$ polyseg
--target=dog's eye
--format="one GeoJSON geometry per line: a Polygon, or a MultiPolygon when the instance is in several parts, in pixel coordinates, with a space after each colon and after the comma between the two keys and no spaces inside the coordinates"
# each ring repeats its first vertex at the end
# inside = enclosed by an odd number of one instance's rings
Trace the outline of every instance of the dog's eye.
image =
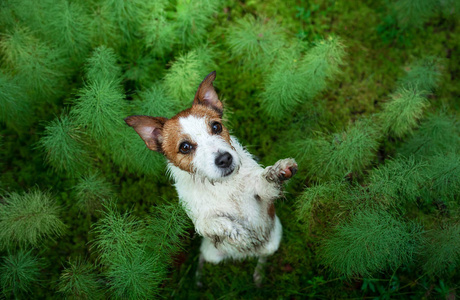
{"type": "Polygon", "coordinates": [[[213,134],[218,134],[222,132],[222,125],[220,123],[216,122],[214,122],[211,126],[211,127],[213,134]]]}
{"type": "Polygon", "coordinates": [[[179,147],[179,151],[184,154],[186,154],[190,153],[193,148],[193,146],[188,142],[182,142],[179,147]]]}

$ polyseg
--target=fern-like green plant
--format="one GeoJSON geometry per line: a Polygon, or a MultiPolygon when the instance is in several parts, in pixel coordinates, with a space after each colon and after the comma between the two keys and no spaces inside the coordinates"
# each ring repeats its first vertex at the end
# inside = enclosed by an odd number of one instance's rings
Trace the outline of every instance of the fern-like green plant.
{"type": "Polygon", "coordinates": [[[67,115],[63,115],[59,118],[56,118],[47,125],[45,129],[44,135],[39,142],[39,147],[44,152],[46,161],[57,171],[66,173],[72,176],[77,176],[82,173],[87,171],[91,164],[90,156],[85,147],[85,142],[83,141],[84,133],[80,128],[75,125],[71,117],[67,115]]]}
{"type": "Polygon", "coordinates": [[[186,235],[187,231],[191,226],[191,223],[184,210],[179,203],[175,204],[165,205],[158,206],[152,209],[151,215],[147,221],[148,245],[153,248],[156,253],[159,253],[163,261],[169,261],[172,255],[176,254],[181,248],[181,238],[186,235]]]}
{"type": "Polygon", "coordinates": [[[166,273],[166,262],[161,260],[158,254],[151,252],[147,252],[141,249],[136,248],[130,256],[116,256],[111,261],[105,274],[109,281],[109,291],[117,298],[142,299],[151,299],[156,297],[160,290],[158,285],[165,279],[166,273]]]}
{"type": "Polygon", "coordinates": [[[304,76],[305,84],[306,84],[303,91],[309,99],[314,98],[318,93],[326,88],[327,81],[339,73],[340,69],[339,67],[343,64],[343,58],[345,54],[344,48],[345,48],[340,38],[331,36],[328,38],[318,42],[306,53],[301,62],[302,70],[302,76],[304,76]]]}
{"type": "Polygon", "coordinates": [[[18,245],[22,246],[27,245],[38,246],[43,239],[59,236],[63,233],[65,226],[59,217],[60,209],[51,196],[49,192],[43,192],[37,189],[22,194],[12,193],[4,195],[5,204],[0,204],[0,248],[8,248],[18,245]]]}
{"type": "Polygon", "coordinates": [[[405,76],[399,82],[400,86],[410,89],[411,87],[415,87],[419,90],[433,92],[438,85],[440,81],[441,77],[441,64],[439,59],[435,57],[427,57],[412,64],[407,68],[407,72],[405,76]]]}
{"type": "Polygon", "coordinates": [[[395,1],[395,8],[400,26],[405,28],[410,27],[421,27],[425,21],[432,16],[439,8],[439,3],[442,1],[436,0],[421,0],[417,1],[405,0],[395,1]]]}
{"type": "Polygon", "coordinates": [[[280,52],[279,56],[270,73],[265,80],[264,85],[264,89],[261,94],[262,102],[262,106],[269,116],[273,117],[278,119],[284,117],[293,112],[299,103],[306,98],[305,91],[305,87],[307,84],[303,75],[298,70],[300,63],[300,54],[295,51],[286,51],[280,52]]]}
{"type": "Polygon", "coordinates": [[[167,267],[172,255],[180,249],[180,240],[189,225],[184,212],[178,205],[160,206],[155,208],[151,217],[144,221],[135,218],[128,213],[121,214],[114,208],[113,203],[105,206],[104,216],[93,226],[93,233],[97,235],[93,245],[99,253],[100,261],[105,267],[105,274],[109,283],[109,291],[116,297],[127,297],[135,299],[153,298],[159,291],[158,286],[166,277],[167,267]]]}
{"type": "Polygon", "coordinates": [[[405,89],[407,88],[399,88],[396,92],[391,95],[391,100],[385,103],[381,116],[383,127],[388,133],[396,137],[402,137],[412,132],[416,126],[418,121],[422,116],[426,107],[429,105],[427,98],[426,92],[418,90],[415,88],[405,89]]]}
{"type": "Polygon", "coordinates": [[[424,194],[423,190],[427,185],[430,179],[429,175],[426,170],[428,166],[427,162],[420,161],[412,156],[408,158],[402,157],[396,159],[387,161],[386,164],[372,171],[369,178],[369,184],[368,188],[371,195],[377,195],[379,199],[385,203],[401,207],[402,202],[415,202],[418,198],[424,194]]]}
{"type": "Polygon", "coordinates": [[[399,219],[384,211],[358,211],[351,216],[349,220],[337,226],[331,236],[323,241],[320,252],[319,252],[324,263],[336,272],[349,278],[355,276],[371,277],[377,273],[390,269],[394,269],[403,264],[408,264],[413,261],[422,241],[421,232],[421,228],[414,224],[406,223],[399,219]]]}
{"type": "Polygon", "coordinates": [[[444,155],[455,153],[460,149],[460,125],[454,116],[449,116],[444,113],[437,113],[429,116],[422,122],[418,130],[413,135],[398,151],[402,155],[406,156],[413,155],[420,158],[440,154],[446,154],[444,155]]]}
{"type": "Polygon", "coordinates": [[[95,173],[91,173],[80,178],[78,182],[74,187],[75,197],[77,200],[77,205],[82,209],[88,212],[92,212],[96,210],[101,208],[106,201],[111,198],[114,193],[111,184],[106,181],[100,174],[95,173]]]}
{"type": "Polygon", "coordinates": [[[29,250],[20,250],[16,253],[11,253],[6,256],[4,256],[0,262],[0,285],[4,297],[17,299],[20,298],[31,291],[31,286],[37,282],[40,278],[41,269],[43,265],[42,261],[29,250]]]}
{"type": "Polygon", "coordinates": [[[458,206],[458,201],[460,198],[460,155],[451,154],[447,155],[438,155],[429,160],[430,167],[429,168],[431,183],[428,190],[433,194],[432,198],[444,201],[455,201],[458,206]]]}
{"type": "Polygon", "coordinates": [[[66,267],[62,272],[60,276],[57,291],[69,299],[102,299],[101,283],[99,283],[99,279],[94,266],[81,259],[77,259],[73,261],[69,260],[66,267]]]}
{"type": "Polygon", "coordinates": [[[236,21],[236,24],[230,27],[227,32],[227,42],[234,58],[238,59],[247,68],[261,67],[263,69],[267,67],[275,58],[279,51],[287,42],[287,38],[282,28],[277,23],[272,20],[267,20],[263,18],[257,18],[248,14],[243,18],[236,21]]]}
{"type": "Polygon", "coordinates": [[[208,52],[201,52],[193,50],[183,55],[178,57],[166,74],[164,78],[164,87],[169,95],[180,108],[185,108],[190,106],[194,98],[198,86],[204,78],[209,72],[209,68],[206,68],[206,66],[212,65],[212,55],[208,52]]]}
{"type": "Polygon", "coordinates": [[[28,118],[23,118],[20,116],[30,114],[30,100],[19,83],[9,76],[0,71],[0,120],[10,126],[16,126],[21,127],[29,123],[28,118]]]}
{"type": "Polygon", "coordinates": [[[153,1],[147,1],[135,0],[127,2],[122,0],[102,0],[97,3],[96,8],[93,14],[94,18],[94,22],[92,25],[95,35],[95,40],[102,42],[97,45],[103,44],[108,45],[117,49],[122,46],[128,46],[136,41],[136,35],[139,31],[142,25],[148,17],[154,3],[153,1]],[[112,40],[113,37],[117,40],[112,40]]]}
{"type": "Polygon", "coordinates": [[[89,27],[91,31],[92,36],[91,38],[92,42],[92,46],[106,45],[110,47],[117,48],[125,41],[119,30],[114,14],[113,10],[108,1],[100,2],[96,3],[91,9],[90,18],[91,19],[89,27]]]}
{"type": "Polygon", "coordinates": [[[98,220],[98,222],[93,225],[92,231],[96,236],[92,246],[98,252],[100,261],[106,265],[110,265],[110,262],[115,259],[121,257],[133,257],[137,250],[142,250],[141,243],[145,236],[145,223],[139,220],[130,215],[129,212],[122,214],[115,208],[115,205],[112,201],[103,206],[105,207],[102,218],[98,220]]]}
{"type": "Polygon", "coordinates": [[[141,29],[145,37],[145,43],[152,51],[156,56],[160,57],[171,51],[173,46],[177,41],[177,36],[174,34],[176,29],[175,25],[172,21],[167,18],[167,13],[166,9],[167,1],[155,1],[155,6],[153,10],[146,21],[143,25],[141,29]]]}
{"type": "Polygon", "coordinates": [[[425,260],[423,267],[424,271],[433,274],[441,275],[447,272],[455,270],[460,264],[460,239],[458,238],[460,235],[460,224],[456,223],[452,224],[448,224],[442,227],[435,229],[427,233],[427,239],[423,253],[423,257],[425,260]]]}
{"type": "Polygon", "coordinates": [[[153,116],[159,116],[169,118],[175,115],[179,109],[175,107],[176,102],[166,93],[164,86],[159,83],[156,83],[147,89],[142,91],[138,94],[138,98],[132,102],[134,114],[153,116]]]}
{"type": "Polygon", "coordinates": [[[92,137],[104,141],[115,130],[123,125],[123,120],[126,115],[124,104],[124,95],[122,89],[115,81],[96,81],[86,85],[84,89],[80,91],[78,97],[75,101],[75,104],[71,112],[75,119],[77,124],[81,126],[86,126],[88,131],[92,137]]]}
{"type": "Polygon", "coordinates": [[[339,201],[348,198],[347,191],[348,191],[347,186],[344,182],[334,182],[329,182],[315,185],[311,187],[306,188],[304,192],[298,197],[296,202],[298,218],[300,220],[309,219],[311,218],[315,208],[321,205],[329,203],[332,201],[339,201]]]}
{"type": "Polygon", "coordinates": [[[206,35],[207,31],[206,29],[213,20],[213,15],[217,13],[219,6],[222,1],[218,0],[197,0],[193,1],[183,0],[178,0],[176,6],[175,23],[175,30],[179,39],[179,41],[183,47],[196,45],[197,43],[202,42],[206,35]]]}
{"type": "Polygon", "coordinates": [[[0,51],[3,55],[3,59],[6,66],[16,74],[17,78],[40,97],[43,99],[56,95],[57,91],[61,90],[57,87],[61,84],[67,69],[62,50],[58,48],[53,48],[36,38],[29,29],[19,27],[4,35],[0,43],[0,51]]]}
{"type": "Polygon", "coordinates": [[[329,37],[329,38],[318,42],[301,58],[299,46],[295,45],[289,49],[282,51],[278,51],[278,58],[275,62],[266,79],[263,93],[261,94],[263,107],[269,116],[277,118],[287,117],[294,112],[298,104],[306,100],[311,100],[321,91],[325,89],[327,85],[327,81],[339,72],[339,66],[343,63],[344,51],[344,47],[340,39],[335,37],[329,37]]]}
{"type": "Polygon", "coordinates": [[[91,84],[97,82],[104,82],[102,81],[111,82],[117,84],[121,82],[121,69],[117,62],[118,59],[113,49],[105,46],[101,46],[93,50],[92,54],[87,60],[87,64],[85,65],[86,77],[90,85],[91,84]]]}
{"type": "Polygon", "coordinates": [[[368,166],[374,157],[378,146],[378,136],[375,129],[369,122],[363,121],[351,125],[344,132],[321,136],[317,139],[308,139],[296,142],[295,149],[298,149],[298,154],[305,163],[309,175],[317,177],[321,179],[336,179],[340,180],[350,173],[361,174],[366,166],[368,166]],[[307,158],[304,161],[303,157],[307,158]]]}
{"type": "Polygon", "coordinates": [[[49,39],[61,49],[65,50],[65,55],[71,59],[75,64],[79,64],[88,53],[90,49],[91,30],[87,30],[91,21],[88,12],[83,5],[77,2],[59,1],[47,1],[41,14],[43,19],[43,32],[45,37],[49,39]]]}

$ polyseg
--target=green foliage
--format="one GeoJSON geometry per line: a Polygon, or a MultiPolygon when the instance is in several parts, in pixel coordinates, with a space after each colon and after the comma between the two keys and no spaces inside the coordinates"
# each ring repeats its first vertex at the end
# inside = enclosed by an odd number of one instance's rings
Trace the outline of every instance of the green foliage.
{"type": "Polygon", "coordinates": [[[150,299],[159,293],[158,285],[165,279],[166,270],[164,262],[160,260],[158,255],[138,249],[135,249],[132,256],[116,256],[107,269],[106,274],[109,280],[109,289],[115,297],[119,298],[142,299],[150,299]]]}
{"type": "Polygon", "coordinates": [[[32,251],[20,250],[17,253],[2,257],[2,261],[0,263],[0,284],[4,296],[8,298],[13,297],[17,299],[22,295],[31,291],[31,286],[39,280],[41,268],[43,268],[43,264],[39,258],[32,254],[32,251]]]}
{"type": "Polygon", "coordinates": [[[156,55],[160,57],[164,55],[170,51],[177,37],[174,33],[175,30],[174,23],[169,20],[168,21],[166,9],[167,1],[155,1],[155,6],[146,23],[141,29],[145,36],[145,42],[148,47],[152,49],[152,52],[156,55]]]}
{"type": "Polygon", "coordinates": [[[125,114],[123,108],[124,95],[120,87],[114,81],[96,81],[87,86],[79,93],[79,97],[75,100],[75,104],[72,112],[77,124],[81,126],[86,126],[90,134],[97,139],[105,139],[113,130],[121,125],[125,114]]]}
{"type": "Polygon", "coordinates": [[[45,9],[43,9],[43,13],[46,14],[47,20],[43,22],[43,31],[47,35],[46,37],[52,40],[57,46],[65,51],[67,56],[69,56],[74,62],[79,63],[88,53],[90,49],[90,40],[91,36],[88,30],[89,23],[91,22],[88,12],[79,2],[70,2],[63,0],[58,1],[45,1],[46,5],[45,9]]]}
{"type": "Polygon", "coordinates": [[[88,81],[89,85],[93,84],[97,82],[102,82],[106,81],[114,84],[119,84],[121,81],[121,75],[122,77],[121,69],[119,65],[117,65],[117,57],[113,49],[104,46],[100,46],[94,50],[91,56],[87,59],[87,63],[85,69],[86,73],[86,77],[88,81]]]}
{"type": "Polygon", "coordinates": [[[431,185],[429,189],[432,194],[433,199],[438,199],[442,201],[455,200],[459,200],[460,190],[460,156],[451,154],[447,155],[434,156],[429,162],[430,163],[431,185]]]}
{"type": "Polygon", "coordinates": [[[38,246],[43,239],[59,236],[63,233],[65,226],[59,218],[60,208],[48,192],[42,192],[36,189],[26,193],[21,194],[15,193],[11,193],[4,196],[5,203],[0,205],[0,248],[9,248],[16,245],[22,246],[27,245],[38,246]]]}
{"type": "Polygon", "coordinates": [[[328,79],[330,79],[339,72],[339,67],[342,63],[342,59],[344,55],[344,47],[339,38],[330,37],[326,40],[322,40],[318,42],[301,58],[299,47],[293,46],[292,49],[278,51],[278,57],[269,75],[265,81],[264,91],[261,95],[263,108],[270,116],[278,119],[282,117],[288,117],[296,108],[298,104],[306,100],[311,100],[320,92],[326,88],[328,79]]]}
{"type": "Polygon", "coordinates": [[[433,15],[441,1],[437,0],[421,0],[417,1],[405,0],[400,0],[395,3],[399,24],[404,27],[421,27],[424,22],[433,15]]]}
{"type": "Polygon", "coordinates": [[[45,154],[46,161],[56,170],[60,172],[65,172],[73,176],[77,176],[86,171],[91,165],[91,160],[89,154],[85,148],[84,133],[80,128],[76,126],[71,117],[67,115],[62,115],[62,116],[51,121],[45,129],[44,135],[39,142],[39,146],[45,154]]]}
{"type": "Polygon", "coordinates": [[[413,88],[411,89],[400,88],[390,96],[391,100],[385,103],[384,108],[381,114],[384,129],[390,134],[396,137],[402,137],[412,132],[418,121],[422,116],[426,107],[430,104],[427,99],[426,93],[413,88]]]}
{"type": "Polygon", "coordinates": [[[193,50],[183,55],[179,56],[168,71],[164,78],[164,85],[167,92],[176,102],[174,103],[183,109],[190,106],[194,98],[198,86],[206,75],[209,73],[207,66],[213,65],[211,51],[201,50],[193,50]]]}
{"type": "Polygon", "coordinates": [[[81,259],[78,259],[74,261],[69,261],[66,268],[61,273],[57,290],[67,298],[72,299],[102,299],[101,287],[98,281],[98,277],[95,273],[95,267],[81,259]]]}
{"type": "Polygon", "coordinates": [[[114,193],[113,189],[110,183],[109,183],[97,173],[92,173],[85,176],[81,177],[76,185],[74,186],[75,196],[78,206],[85,211],[92,212],[96,210],[101,208],[102,206],[114,193]]]}
{"type": "Polygon", "coordinates": [[[62,82],[66,69],[63,54],[59,48],[53,48],[36,38],[29,29],[20,28],[16,28],[3,36],[0,42],[0,51],[2,54],[4,63],[18,79],[24,84],[27,89],[29,89],[38,94],[34,97],[49,97],[55,94],[59,91],[58,87],[62,82]]]}
{"type": "Polygon", "coordinates": [[[348,198],[347,191],[347,187],[345,183],[341,182],[329,182],[325,183],[319,184],[305,189],[303,193],[298,197],[297,202],[297,213],[299,219],[311,218],[314,213],[314,209],[319,206],[324,205],[331,201],[337,200],[339,201],[348,198]]]}
{"type": "Polygon", "coordinates": [[[410,67],[409,65],[406,75],[401,80],[400,85],[409,89],[414,86],[418,90],[424,91],[433,92],[438,85],[441,79],[440,63],[438,58],[432,57],[428,57],[415,62],[410,67]]]}
{"type": "Polygon", "coordinates": [[[175,24],[175,29],[180,43],[184,46],[193,46],[202,41],[206,36],[206,27],[210,25],[212,21],[212,16],[216,13],[220,5],[221,0],[198,0],[194,1],[182,0],[178,0],[176,5],[175,24]]]}
{"type": "Polygon", "coordinates": [[[177,205],[162,206],[154,209],[152,215],[145,221],[137,219],[128,213],[120,214],[114,207],[112,203],[105,207],[104,216],[94,225],[93,233],[97,235],[94,245],[99,254],[100,260],[106,269],[105,274],[109,281],[109,289],[115,297],[127,297],[135,299],[151,298],[159,292],[158,286],[165,279],[167,263],[171,260],[171,256],[179,251],[181,237],[186,234],[186,229],[189,225],[182,208],[177,205]]]}
{"type": "Polygon", "coordinates": [[[160,84],[156,83],[149,88],[139,93],[139,99],[133,100],[133,110],[136,114],[154,116],[160,116],[169,118],[175,115],[177,109],[175,106],[175,101],[170,97],[167,94],[164,87],[160,84]]]}
{"type": "Polygon", "coordinates": [[[448,224],[442,227],[437,228],[429,232],[428,233],[424,254],[425,263],[423,267],[425,272],[432,274],[436,274],[441,275],[446,272],[451,272],[458,268],[460,261],[460,242],[459,238],[460,232],[460,225],[458,224],[448,224]]]}
{"type": "Polygon", "coordinates": [[[269,116],[280,118],[287,115],[292,112],[295,108],[305,97],[305,89],[307,84],[306,79],[301,73],[298,58],[301,55],[295,51],[286,51],[279,53],[279,57],[273,69],[266,79],[264,85],[264,90],[261,95],[262,101],[262,106],[269,116]]]}
{"type": "Polygon", "coordinates": [[[424,189],[430,178],[426,171],[427,167],[427,163],[419,161],[413,157],[405,158],[401,158],[388,161],[385,165],[373,170],[369,177],[370,182],[369,187],[370,194],[375,195],[382,201],[387,204],[391,204],[398,207],[401,205],[401,201],[410,201],[415,202],[422,194],[424,189]]]}
{"type": "Polygon", "coordinates": [[[134,257],[142,248],[141,243],[144,237],[145,224],[141,221],[136,219],[127,212],[121,215],[114,206],[114,202],[110,202],[105,205],[106,212],[104,210],[103,217],[97,221],[93,226],[92,232],[96,235],[93,247],[97,250],[101,262],[108,265],[115,259],[121,257],[134,257]]]}
{"type": "Polygon", "coordinates": [[[126,113],[123,106],[124,102],[124,94],[120,84],[120,70],[116,63],[116,59],[112,49],[104,47],[100,47],[94,52],[92,57],[88,60],[87,75],[88,81],[84,88],[80,90],[74,106],[71,111],[74,116],[78,125],[85,126],[89,132],[94,138],[103,140],[107,138],[116,128],[121,126],[126,113]]]}
{"type": "Polygon", "coordinates": [[[426,157],[441,153],[446,154],[458,153],[458,149],[460,149],[460,127],[455,116],[449,116],[444,113],[439,113],[430,115],[421,123],[419,128],[413,135],[399,150],[400,154],[405,156],[414,155],[417,157],[426,157]]]}
{"type": "Polygon", "coordinates": [[[20,116],[30,113],[28,106],[30,101],[28,97],[22,91],[21,86],[10,77],[0,72],[0,120],[11,126],[21,126],[30,122],[30,120],[25,120],[20,116]]]}
{"type": "Polygon", "coordinates": [[[421,243],[421,230],[419,226],[405,222],[384,211],[357,211],[348,221],[337,226],[331,236],[327,239],[323,241],[320,254],[324,263],[337,273],[350,278],[354,276],[364,276],[369,277],[389,268],[395,269],[404,264],[405,265],[411,263],[421,243]]]}
{"type": "Polygon", "coordinates": [[[328,39],[317,42],[314,47],[310,49],[302,59],[303,71],[302,75],[306,77],[305,80],[308,85],[305,89],[308,98],[313,98],[321,91],[325,89],[327,84],[327,80],[332,78],[339,73],[339,66],[343,64],[344,50],[344,46],[339,38],[330,36],[328,39]]]}
{"type": "Polygon", "coordinates": [[[162,261],[169,260],[171,256],[182,250],[181,243],[181,239],[187,234],[187,229],[191,226],[190,221],[187,217],[183,208],[178,203],[166,205],[158,206],[152,209],[152,215],[149,217],[147,229],[149,235],[148,242],[149,245],[157,250],[162,258],[162,261]]]}
{"type": "Polygon", "coordinates": [[[294,147],[300,152],[296,157],[304,164],[310,176],[315,176],[321,179],[336,179],[340,180],[351,173],[361,174],[366,166],[368,166],[374,157],[378,146],[376,131],[369,122],[363,121],[350,125],[346,131],[329,135],[322,135],[317,139],[307,139],[296,142],[294,147]]]}
{"type": "Polygon", "coordinates": [[[285,44],[287,39],[282,29],[277,23],[272,20],[266,20],[260,17],[256,18],[248,14],[243,18],[235,22],[236,24],[228,29],[227,36],[227,42],[231,50],[234,57],[240,60],[244,67],[250,68],[257,67],[266,68],[275,58],[278,52],[285,44]]]}

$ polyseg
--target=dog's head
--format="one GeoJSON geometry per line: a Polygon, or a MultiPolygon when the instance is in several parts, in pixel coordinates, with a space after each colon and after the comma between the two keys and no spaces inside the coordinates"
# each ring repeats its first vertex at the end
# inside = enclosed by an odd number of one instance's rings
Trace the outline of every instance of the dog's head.
{"type": "Polygon", "coordinates": [[[215,70],[203,80],[196,93],[192,107],[180,112],[169,120],[162,117],[140,116],[131,116],[126,118],[125,122],[134,129],[144,141],[149,149],[163,153],[171,163],[185,171],[207,178],[212,181],[221,180],[235,172],[239,168],[240,158],[231,144],[229,132],[222,124],[223,106],[212,84],[216,76],[215,70]]]}

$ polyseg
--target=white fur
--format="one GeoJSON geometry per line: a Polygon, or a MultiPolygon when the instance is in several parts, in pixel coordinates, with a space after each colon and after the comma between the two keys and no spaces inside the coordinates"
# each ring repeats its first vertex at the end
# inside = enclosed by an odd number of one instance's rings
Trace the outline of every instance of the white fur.
{"type": "Polygon", "coordinates": [[[217,263],[227,258],[241,259],[250,256],[265,257],[271,255],[278,249],[282,235],[282,227],[278,217],[270,218],[267,212],[273,201],[281,195],[280,184],[267,179],[271,167],[265,169],[258,165],[253,158],[238,142],[235,137],[231,137],[231,143],[235,151],[220,137],[208,134],[204,120],[191,116],[179,121],[183,130],[198,144],[193,162],[198,174],[191,174],[182,170],[170,163],[168,167],[171,174],[175,181],[175,185],[181,202],[195,226],[196,231],[204,237],[201,248],[202,257],[207,261],[217,263]],[[218,172],[214,163],[214,154],[222,150],[228,151],[234,158],[234,162],[237,167],[232,174],[217,181],[218,172]]]}

